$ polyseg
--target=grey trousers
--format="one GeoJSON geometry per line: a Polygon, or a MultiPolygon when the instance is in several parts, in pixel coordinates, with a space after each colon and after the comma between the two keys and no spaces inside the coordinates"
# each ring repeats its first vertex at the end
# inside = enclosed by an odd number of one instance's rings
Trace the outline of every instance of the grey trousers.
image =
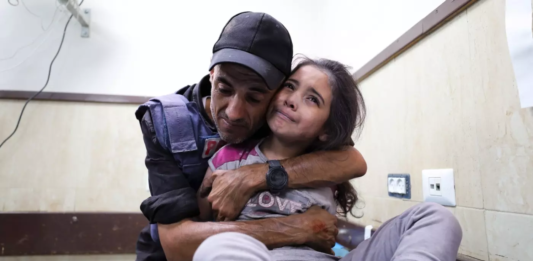
{"type": "MultiPolygon", "coordinates": [[[[462,231],[458,222],[451,212],[438,204],[430,203],[421,203],[407,210],[400,215],[386,222],[374,233],[370,239],[364,241],[340,261],[386,261],[390,260],[397,261],[411,260],[422,261],[455,261],[462,236],[462,231]]],[[[244,234],[228,232],[215,235],[208,238],[200,245],[195,254],[193,260],[198,261],[209,261],[213,260],[222,261],[228,260],[237,261],[275,261],[280,259],[274,259],[265,245],[253,238],[244,234]]]]}

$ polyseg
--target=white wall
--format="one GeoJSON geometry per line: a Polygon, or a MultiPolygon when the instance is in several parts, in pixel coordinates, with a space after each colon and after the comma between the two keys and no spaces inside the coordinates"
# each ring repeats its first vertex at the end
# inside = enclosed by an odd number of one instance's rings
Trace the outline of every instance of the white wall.
{"type": "MultiPolygon", "coordinates": [[[[252,1],[240,0],[216,1],[174,1],[168,0],[150,1],[86,0],[83,6],[92,10],[91,37],[87,39],[80,37],[80,24],[76,21],[71,21],[62,51],[53,69],[52,78],[46,91],[140,95],[155,95],[168,93],[188,84],[196,83],[207,71],[212,48],[222,28],[230,17],[238,12],[247,10],[267,12],[285,24],[292,36],[295,53],[302,53],[312,57],[324,57],[339,60],[357,69],[444,1],[442,0],[383,0],[379,1],[351,0],[326,1],[314,0],[291,0],[252,1]]],[[[35,15],[30,14],[22,4],[14,8],[5,1],[0,1],[0,90],[39,90],[46,79],[48,65],[56,51],[68,13],[60,8],[52,22],[57,0],[21,0],[35,15]],[[45,29],[51,21],[51,28],[43,33],[40,19],[34,15],[42,17],[45,29]],[[29,44],[14,56],[10,58],[17,50],[29,44]]]]}
{"type": "Polygon", "coordinates": [[[367,116],[362,134],[356,145],[364,156],[368,165],[368,173],[363,177],[352,181],[360,197],[364,202],[363,217],[356,221],[377,226],[424,200],[422,173],[424,169],[452,168],[454,172],[455,195],[457,206],[448,208],[457,218],[462,227],[463,238],[458,252],[477,259],[496,261],[533,260],[533,163],[533,109],[521,109],[519,97],[508,47],[505,26],[505,0],[492,0],[477,2],[450,21],[375,72],[360,84],[367,107],[367,116]],[[411,200],[401,200],[388,196],[386,183],[388,173],[409,173],[411,178],[411,200]]]}

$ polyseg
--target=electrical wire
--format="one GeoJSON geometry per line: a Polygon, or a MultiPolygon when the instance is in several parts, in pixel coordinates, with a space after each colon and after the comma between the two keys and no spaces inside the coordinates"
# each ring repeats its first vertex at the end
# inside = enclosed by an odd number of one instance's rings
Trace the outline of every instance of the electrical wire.
{"type": "MultiPolygon", "coordinates": [[[[49,36],[53,34],[50,31],[44,38],[35,49],[33,49],[29,55],[17,64],[6,69],[0,70],[0,74],[7,71],[14,69],[23,64],[30,59],[33,55],[46,41],[49,36]]],[[[19,50],[24,48],[25,47],[19,49],[19,50]]],[[[2,60],[4,59],[0,59],[0,61],[2,60]]],[[[7,60],[11,58],[6,59],[7,60]]]]}
{"type": "MultiPolygon", "coordinates": [[[[43,18],[31,11],[25,4],[24,0],[16,0],[21,2],[23,7],[27,10],[27,12],[36,17],[40,19],[40,25],[42,30],[44,31],[48,30],[44,28],[43,23],[43,18]]],[[[56,8],[53,15],[52,22],[50,22],[49,27],[50,27],[53,21],[58,10],[59,5],[56,5],[56,8]]]]}
{"type": "MultiPolygon", "coordinates": [[[[18,129],[22,117],[26,107],[31,100],[32,100],[42,92],[47,86],[49,82],[53,65],[61,50],[63,45],[67,29],[70,22],[73,16],[74,15],[71,15],[65,25],[62,38],[59,46],[58,49],[49,66],[48,72],[47,79],[44,85],[38,92],[33,95],[27,100],[26,101],[22,109],[20,114],[15,128],[13,132],[0,144],[0,148],[15,134],[18,129]]],[[[85,1],[83,0],[82,0],[79,5],[81,6],[81,4],[85,1]]]]}
{"type": "MultiPolygon", "coordinates": [[[[17,49],[11,56],[7,56],[2,58],[0,58],[0,61],[8,60],[14,58],[18,53],[18,52],[27,47],[31,46],[39,40],[43,34],[47,34],[47,33],[52,27],[52,25],[56,19],[57,11],[59,10],[59,6],[56,5],[56,9],[55,10],[51,21],[46,29],[44,29],[41,18],[41,27],[43,30],[33,41],[17,49]]],[[[44,40],[43,40],[36,49],[37,49],[41,46],[44,41],[44,40]]],[[[45,36],[45,40],[48,37],[49,36],[45,36]]],[[[32,50],[32,54],[36,51],[34,50],[33,52],[32,50]]],[[[16,67],[21,64],[17,64],[19,65],[13,66],[16,67]]],[[[8,69],[9,70],[13,68],[8,69]]],[[[28,11],[31,13],[29,10],[28,11]]],[[[2,70],[5,71],[7,70],[2,70]]]]}
{"type": "Polygon", "coordinates": [[[32,42],[17,49],[12,55],[8,57],[0,58],[0,62],[1,61],[9,60],[15,57],[18,53],[19,52],[25,48],[31,46],[39,40],[44,33],[45,37],[40,40],[42,40],[36,48],[24,59],[16,65],[11,67],[10,68],[1,70],[0,73],[13,69],[19,66],[28,60],[39,48],[46,40],[52,33],[50,32],[52,27],[52,22],[54,22],[55,18],[55,16],[47,29],[36,37],[32,42]]]}
{"type": "Polygon", "coordinates": [[[12,0],[7,0],[8,3],[13,6],[18,6],[19,4],[19,0],[16,0],[16,4],[14,4],[10,1],[12,0]]]}
{"type": "Polygon", "coordinates": [[[16,0],[21,2],[23,7],[32,15],[42,20],[42,18],[38,15],[32,12],[25,4],[23,0],[16,0]]]}
{"type": "MultiPolygon", "coordinates": [[[[48,30],[44,32],[43,32],[36,37],[32,42],[17,49],[11,56],[7,56],[2,58],[0,58],[0,61],[9,60],[13,58],[22,50],[27,47],[29,47],[36,43],[42,35],[47,33],[48,31],[48,30]]],[[[39,45],[38,45],[36,49],[38,49],[46,39],[47,37],[48,39],[48,34],[39,45]]],[[[35,52],[35,50],[31,53],[35,52]]],[[[51,28],[51,27],[52,26],[48,27],[51,28]]]]}

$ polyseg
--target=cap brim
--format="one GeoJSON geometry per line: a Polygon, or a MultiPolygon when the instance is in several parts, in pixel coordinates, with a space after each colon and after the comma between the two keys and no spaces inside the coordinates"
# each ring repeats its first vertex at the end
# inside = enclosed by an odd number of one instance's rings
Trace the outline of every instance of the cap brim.
{"type": "Polygon", "coordinates": [[[214,53],[211,61],[210,70],[217,64],[224,63],[234,63],[242,65],[247,67],[253,70],[263,78],[269,89],[274,90],[281,86],[285,78],[284,74],[267,61],[259,57],[244,51],[236,49],[231,49],[222,49],[214,53]]]}

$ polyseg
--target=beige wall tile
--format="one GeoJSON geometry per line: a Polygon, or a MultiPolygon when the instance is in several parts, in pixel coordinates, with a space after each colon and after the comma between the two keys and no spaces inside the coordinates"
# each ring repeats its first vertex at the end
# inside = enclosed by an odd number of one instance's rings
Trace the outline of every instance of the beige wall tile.
{"type": "Polygon", "coordinates": [[[459,253],[482,260],[488,260],[488,254],[485,218],[484,210],[474,209],[470,208],[456,207],[454,213],[462,228],[463,234],[463,238],[459,249],[459,253]]]}
{"type": "Polygon", "coordinates": [[[386,197],[386,178],[388,173],[407,173],[411,174],[412,200],[423,201],[421,173],[423,169],[444,168],[453,168],[455,171],[457,202],[459,206],[482,208],[483,202],[476,135],[475,108],[471,102],[474,93],[467,79],[469,68],[473,65],[467,60],[458,62],[458,58],[469,57],[469,35],[465,12],[446,25],[385,66],[360,84],[368,107],[368,119],[357,146],[368,161],[368,175],[354,182],[363,193],[373,196],[386,197]]]}
{"type": "Polygon", "coordinates": [[[475,92],[477,135],[479,150],[478,154],[480,170],[483,175],[482,183],[485,209],[533,214],[533,194],[530,189],[533,184],[533,152],[533,116],[526,110],[520,108],[517,88],[515,85],[511,62],[508,52],[505,31],[505,1],[501,0],[483,2],[468,11],[468,25],[471,38],[470,44],[471,58],[476,66],[472,67],[471,85],[475,92]]]}
{"type": "MultiPolygon", "coordinates": [[[[4,199],[3,208],[9,211],[72,211],[76,202],[75,189],[79,188],[84,190],[97,189],[117,190],[126,195],[131,195],[135,198],[139,191],[143,197],[147,197],[146,187],[147,171],[144,165],[145,150],[139,125],[133,114],[137,106],[127,105],[65,102],[34,101],[27,108],[18,132],[0,151],[0,188],[4,188],[8,196],[4,199]]],[[[7,136],[12,127],[4,128],[7,124],[16,122],[12,115],[18,115],[24,101],[0,100],[0,120],[1,124],[0,133],[7,136]]],[[[119,198],[120,204],[116,206],[109,202],[103,203],[101,209],[108,209],[112,206],[137,212],[141,200],[137,198],[134,208],[125,201],[119,198]]],[[[97,205],[81,206],[80,209],[100,209],[97,205]]],[[[81,199],[88,198],[89,193],[83,193],[81,199]]],[[[96,202],[105,202],[97,197],[96,202]]]]}
{"type": "Polygon", "coordinates": [[[3,209],[3,211],[11,211],[15,212],[20,211],[38,211],[51,212],[74,211],[74,205],[75,193],[74,189],[53,189],[45,188],[41,189],[25,188],[13,188],[9,189],[3,189],[5,195],[3,209]]]}
{"type": "MultiPolygon", "coordinates": [[[[58,121],[67,121],[74,116],[74,109],[59,103],[36,102],[27,106],[23,120],[20,125],[19,130],[4,146],[0,152],[0,157],[5,157],[10,164],[0,164],[0,173],[9,173],[6,186],[20,188],[61,187],[68,187],[74,185],[76,172],[68,171],[68,166],[74,163],[70,155],[76,155],[74,148],[70,151],[63,139],[67,134],[70,129],[57,128],[58,121]]],[[[7,103],[6,110],[15,114],[20,112],[20,107],[23,102],[21,101],[16,103],[7,103]]]]}
{"type": "Polygon", "coordinates": [[[13,188],[7,190],[7,194],[6,199],[4,205],[4,211],[37,211],[39,208],[39,198],[36,192],[31,188],[13,188]]]}
{"type": "Polygon", "coordinates": [[[89,111],[94,117],[84,117],[83,122],[79,121],[79,125],[84,127],[79,130],[87,137],[88,156],[94,164],[88,166],[87,175],[78,177],[77,187],[82,188],[96,187],[99,188],[124,188],[139,189],[144,187],[144,183],[147,173],[144,163],[145,151],[139,124],[132,113],[135,111],[135,107],[125,106],[113,108],[114,113],[110,115],[108,107],[99,106],[93,108],[89,111]]]}
{"type": "Polygon", "coordinates": [[[2,188],[0,188],[0,212],[3,211],[4,211],[4,207],[6,202],[8,193],[8,189],[2,188]]]}
{"type": "MultiPolygon", "coordinates": [[[[386,177],[389,172],[405,172],[405,169],[400,169],[397,165],[400,161],[393,158],[396,154],[393,150],[399,147],[394,145],[401,139],[396,139],[390,135],[385,136],[381,135],[384,131],[383,126],[389,126],[393,128],[394,124],[389,121],[396,119],[392,113],[399,110],[388,111],[377,103],[368,102],[373,100],[377,101],[382,100],[387,90],[378,91],[373,89],[365,88],[364,81],[361,89],[367,102],[367,117],[363,131],[356,145],[366,159],[368,167],[367,174],[363,177],[354,182],[360,181],[366,185],[357,187],[365,195],[377,197],[385,197],[387,192],[386,185],[386,177]]],[[[375,78],[371,76],[371,81],[375,81],[378,86],[389,86],[391,83],[389,77],[383,77],[375,78]]],[[[396,63],[389,63],[383,69],[395,68],[396,63]]],[[[395,93],[389,95],[401,95],[395,93]]]]}
{"type": "Polygon", "coordinates": [[[132,189],[91,189],[81,188],[76,190],[75,207],[75,211],[106,211],[129,212],[140,212],[140,205],[142,201],[150,196],[149,192],[144,189],[130,190],[132,189]]]}
{"type": "MultiPolygon", "coordinates": [[[[8,142],[4,146],[0,153],[1,162],[0,167],[1,178],[7,182],[1,182],[0,187],[28,187],[32,188],[43,187],[86,187],[129,188],[136,189],[145,187],[143,182],[147,172],[144,163],[145,150],[139,125],[133,114],[136,109],[135,105],[98,104],[88,103],[62,102],[42,102],[36,101],[27,107],[24,119],[16,135],[8,142]]],[[[22,101],[4,101],[0,101],[3,111],[19,112],[22,101]]],[[[4,123],[4,116],[8,122],[12,122],[7,113],[0,115],[0,121],[4,123]]],[[[7,128],[1,128],[3,133],[7,128]]]]}
{"type": "MultiPolygon", "coordinates": [[[[533,260],[528,251],[520,246],[530,238],[523,238],[533,233],[511,228],[511,231],[499,231],[507,227],[495,221],[485,221],[483,209],[533,214],[533,174],[533,111],[520,108],[519,101],[505,36],[504,0],[480,1],[376,72],[360,84],[368,107],[368,118],[361,137],[356,146],[364,155],[369,166],[367,175],[352,182],[367,202],[362,222],[378,224],[389,218],[396,208],[407,209],[409,205],[391,204],[394,200],[387,198],[385,182],[388,173],[410,173],[411,177],[413,201],[422,201],[421,170],[431,168],[454,168],[457,208],[449,208],[461,222],[465,235],[461,247],[462,253],[484,260],[533,260]],[[486,239],[490,229],[499,232],[500,236],[490,235],[488,244],[486,239]],[[500,244],[505,250],[492,251],[500,244]],[[506,240],[514,244],[502,244],[506,240]],[[517,251],[506,251],[513,248],[517,251]]],[[[527,224],[522,224],[523,229],[529,230],[527,224]]]]}
{"type": "Polygon", "coordinates": [[[533,216],[529,215],[507,213],[490,211],[486,211],[485,214],[486,226],[488,241],[488,247],[491,261],[533,260],[533,216]]]}

